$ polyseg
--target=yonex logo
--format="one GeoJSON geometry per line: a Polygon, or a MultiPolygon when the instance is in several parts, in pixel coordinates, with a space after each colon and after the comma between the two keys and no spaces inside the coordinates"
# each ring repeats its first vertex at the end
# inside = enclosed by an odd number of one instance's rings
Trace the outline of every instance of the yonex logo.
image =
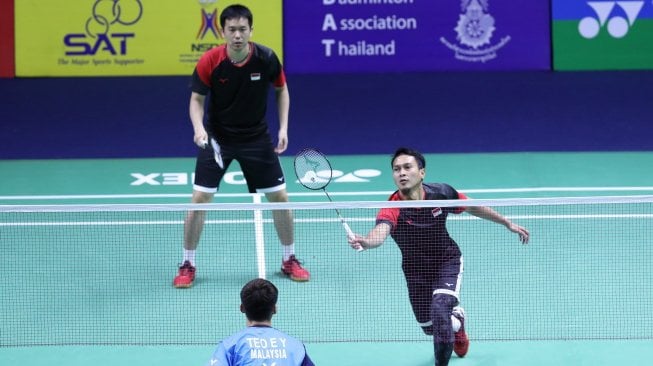
{"type": "MultiPolygon", "coordinates": [[[[308,183],[325,183],[329,181],[329,179],[333,179],[333,182],[340,183],[361,183],[370,182],[370,179],[381,175],[381,171],[374,169],[359,169],[349,173],[338,170],[328,171],[330,170],[319,171],[316,173],[315,180],[310,182],[306,181],[308,183]]],[[[306,177],[301,180],[305,181],[306,177]]]]}
{"type": "MultiPolygon", "coordinates": [[[[129,184],[132,186],[157,186],[180,185],[190,185],[194,180],[194,173],[185,173],[181,172],[177,173],[169,172],[163,173],[130,173],[131,176],[134,180],[129,184]]],[[[370,182],[372,178],[377,177],[381,175],[381,171],[374,169],[358,169],[348,173],[337,170],[333,170],[333,182],[338,183],[363,183],[370,182]]],[[[247,184],[241,171],[227,172],[223,179],[226,184],[235,185],[243,185],[247,184]]],[[[318,172],[318,181],[322,178],[328,179],[328,172],[318,172]]],[[[283,176],[278,180],[283,182],[283,176]]]]}
{"type": "Polygon", "coordinates": [[[621,38],[627,35],[627,34],[637,18],[644,4],[644,1],[591,1],[587,3],[594,11],[596,16],[589,16],[580,20],[578,27],[580,35],[585,38],[590,39],[595,38],[600,32],[602,27],[606,26],[608,33],[614,38],[621,38]],[[621,13],[621,15],[612,15],[615,13],[621,13]]]}

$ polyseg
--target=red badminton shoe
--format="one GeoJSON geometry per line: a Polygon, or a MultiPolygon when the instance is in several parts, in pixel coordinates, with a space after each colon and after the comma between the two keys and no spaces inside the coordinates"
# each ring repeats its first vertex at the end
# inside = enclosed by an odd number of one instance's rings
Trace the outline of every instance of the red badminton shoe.
{"type": "Polygon", "coordinates": [[[453,349],[457,356],[462,358],[466,355],[469,349],[469,340],[466,334],[464,326],[465,317],[465,313],[462,307],[457,306],[453,310],[452,315],[460,321],[461,325],[459,329],[455,334],[454,344],[453,349]]]}
{"type": "Polygon", "coordinates": [[[195,276],[196,269],[189,261],[185,261],[179,268],[178,275],[174,278],[173,283],[174,288],[188,288],[192,286],[195,276]]]}
{"type": "Polygon", "coordinates": [[[289,276],[291,280],[300,282],[304,282],[309,280],[310,276],[309,272],[303,268],[301,264],[293,254],[287,261],[282,261],[282,265],[281,270],[285,275],[289,276]]]}

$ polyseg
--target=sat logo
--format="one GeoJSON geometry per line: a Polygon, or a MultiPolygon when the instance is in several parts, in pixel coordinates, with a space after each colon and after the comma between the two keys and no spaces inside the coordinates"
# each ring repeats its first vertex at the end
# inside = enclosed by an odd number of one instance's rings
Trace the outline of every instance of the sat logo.
{"type": "Polygon", "coordinates": [[[127,54],[127,44],[129,39],[135,37],[135,33],[119,32],[112,32],[113,29],[120,26],[130,26],[135,24],[141,19],[143,12],[143,8],[141,0],[95,0],[91,13],[85,24],[85,29],[86,33],[71,33],[64,36],[64,44],[66,47],[66,55],[71,56],[75,55],[80,56],[86,55],[91,56],[95,55],[101,51],[110,53],[112,55],[123,55],[127,54]]]}

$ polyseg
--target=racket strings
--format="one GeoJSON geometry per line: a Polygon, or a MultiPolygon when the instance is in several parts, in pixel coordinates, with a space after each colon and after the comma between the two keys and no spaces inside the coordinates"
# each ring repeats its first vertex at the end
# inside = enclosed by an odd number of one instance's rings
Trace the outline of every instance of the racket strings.
{"type": "Polygon", "coordinates": [[[330,182],[332,178],[332,169],[330,163],[323,154],[313,149],[305,149],[296,155],[294,167],[296,175],[300,183],[307,188],[314,190],[324,189],[330,182]]]}
{"type": "MultiPolygon", "coordinates": [[[[333,174],[331,165],[325,155],[314,149],[309,148],[303,150],[296,155],[294,163],[295,173],[300,183],[305,187],[312,190],[322,190],[325,194],[330,202],[334,202],[325,187],[330,183],[333,174]]],[[[335,211],[346,233],[348,238],[353,239],[355,235],[336,207],[335,211]]],[[[358,251],[364,250],[361,246],[358,251]]]]}

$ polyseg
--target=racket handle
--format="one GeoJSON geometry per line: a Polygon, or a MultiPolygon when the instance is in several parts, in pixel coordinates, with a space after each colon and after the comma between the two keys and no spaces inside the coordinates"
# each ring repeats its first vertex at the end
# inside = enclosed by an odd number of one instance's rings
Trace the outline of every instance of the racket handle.
{"type": "Polygon", "coordinates": [[[214,159],[218,165],[221,169],[224,169],[224,165],[221,152],[221,149],[217,141],[213,138],[211,138],[210,141],[212,147],[214,151],[214,159]]]}
{"type": "MultiPolygon", "coordinates": [[[[351,240],[355,239],[355,235],[347,223],[343,220],[342,219],[342,224],[347,234],[347,237],[351,240]]],[[[365,249],[361,246],[359,246],[356,250],[359,252],[363,251],[365,249]]]]}

